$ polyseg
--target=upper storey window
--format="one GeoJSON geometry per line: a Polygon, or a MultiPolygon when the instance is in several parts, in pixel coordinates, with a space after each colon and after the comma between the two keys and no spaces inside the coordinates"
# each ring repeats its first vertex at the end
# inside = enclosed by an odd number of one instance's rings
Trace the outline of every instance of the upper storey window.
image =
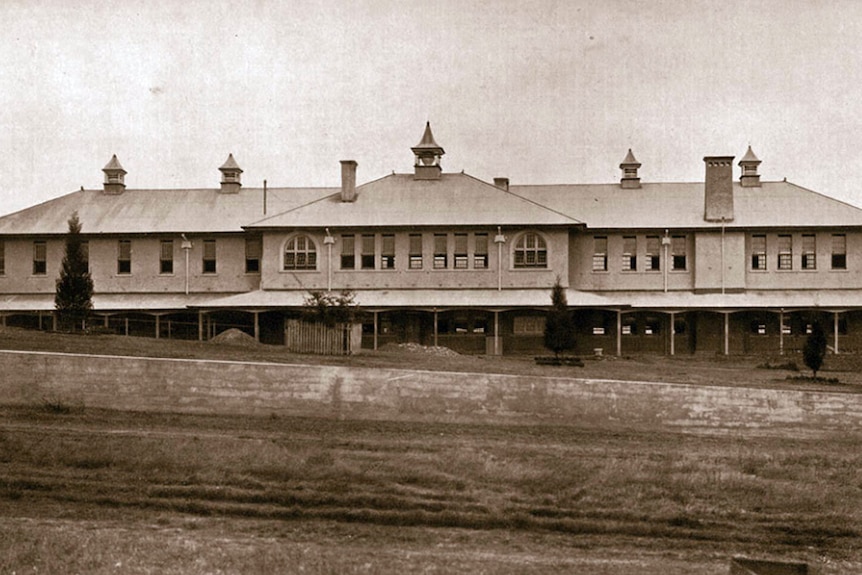
{"type": "Polygon", "coordinates": [[[793,266],[792,265],[793,252],[792,251],[792,236],[788,235],[778,235],[778,270],[791,270],[793,266]]]}
{"type": "Polygon", "coordinates": [[[686,236],[680,235],[675,235],[671,237],[672,266],[671,270],[687,270],[686,240],[686,236]]]}
{"type": "Polygon", "coordinates": [[[514,252],[514,268],[547,268],[547,248],[545,240],[538,233],[529,232],[520,236],[515,245],[514,252]]]}
{"type": "Polygon", "coordinates": [[[751,239],[751,270],[767,270],[767,250],[766,235],[753,235],[751,239]]]}
{"type": "Polygon", "coordinates": [[[316,246],[310,238],[303,235],[291,238],[285,245],[284,258],[284,270],[288,271],[299,270],[316,270],[317,262],[316,246]]]}
{"type": "Polygon", "coordinates": [[[593,238],[594,245],[592,261],[592,271],[608,271],[608,238],[605,236],[597,236],[593,238]]]}
{"type": "Polygon", "coordinates": [[[816,269],[816,236],[812,234],[802,234],[802,269],[808,270],[812,270],[816,269]]]}
{"type": "Polygon", "coordinates": [[[832,269],[836,269],[843,270],[847,269],[846,234],[832,234],[832,252],[831,259],[832,269]]]}

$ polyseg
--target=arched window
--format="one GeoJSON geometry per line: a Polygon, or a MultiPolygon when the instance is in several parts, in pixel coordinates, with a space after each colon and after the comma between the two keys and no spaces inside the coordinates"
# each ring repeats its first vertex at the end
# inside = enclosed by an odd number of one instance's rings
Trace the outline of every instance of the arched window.
{"type": "Polygon", "coordinates": [[[308,236],[300,235],[290,239],[285,245],[284,256],[284,270],[316,270],[317,265],[316,248],[314,243],[308,236]]]}
{"type": "Polygon", "coordinates": [[[547,268],[547,248],[545,240],[538,234],[531,231],[520,236],[515,244],[514,253],[514,268],[547,268]]]}

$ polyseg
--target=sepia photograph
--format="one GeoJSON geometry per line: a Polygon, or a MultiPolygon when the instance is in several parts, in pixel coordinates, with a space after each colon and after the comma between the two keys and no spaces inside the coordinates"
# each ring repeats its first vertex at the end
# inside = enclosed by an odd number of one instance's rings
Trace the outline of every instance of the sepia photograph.
{"type": "Polygon", "coordinates": [[[862,575],[862,185],[862,3],[855,0],[436,0],[42,0],[1,1],[0,68],[0,574],[309,574],[862,575]]]}

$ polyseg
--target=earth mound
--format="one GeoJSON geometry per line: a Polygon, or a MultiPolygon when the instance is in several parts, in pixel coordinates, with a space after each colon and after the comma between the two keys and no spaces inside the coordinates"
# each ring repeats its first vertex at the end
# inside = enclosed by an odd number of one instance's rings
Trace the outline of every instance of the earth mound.
{"type": "Polygon", "coordinates": [[[412,353],[420,353],[445,357],[458,357],[460,354],[449,348],[441,346],[426,346],[414,343],[399,343],[397,344],[391,343],[380,347],[381,351],[396,351],[412,353]]]}
{"type": "Polygon", "coordinates": [[[255,347],[261,345],[252,336],[236,328],[230,328],[218,334],[209,341],[213,343],[249,347],[255,347]]]}

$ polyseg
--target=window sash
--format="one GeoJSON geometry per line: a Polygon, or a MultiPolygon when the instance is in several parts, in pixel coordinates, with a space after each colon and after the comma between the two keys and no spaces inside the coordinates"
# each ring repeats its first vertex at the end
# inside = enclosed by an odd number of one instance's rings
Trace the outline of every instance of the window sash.
{"type": "Polygon", "coordinates": [[[832,269],[847,269],[846,248],[846,235],[842,234],[833,234],[832,239],[832,254],[831,259],[832,269]]]}
{"type": "Polygon", "coordinates": [[[445,234],[434,234],[434,254],[433,267],[436,269],[446,269],[448,266],[448,236],[445,234]]]}
{"type": "Polygon", "coordinates": [[[355,269],[355,239],[354,235],[341,235],[341,269],[355,269]]]}
{"type": "Polygon", "coordinates": [[[816,236],[809,234],[804,234],[802,237],[802,269],[811,270],[816,269],[816,236]]]}
{"type": "Polygon", "coordinates": [[[786,235],[778,235],[778,269],[783,270],[792,270],[792,236],[786,235]]]}
{"type": "Polygon", "coordinates": [[[592,271],[607,271],[608,268],[607,263],[607,252],[608,242],[607,237],[597,236],[593,238],[594,245],[592,261],[592,271]]]}

